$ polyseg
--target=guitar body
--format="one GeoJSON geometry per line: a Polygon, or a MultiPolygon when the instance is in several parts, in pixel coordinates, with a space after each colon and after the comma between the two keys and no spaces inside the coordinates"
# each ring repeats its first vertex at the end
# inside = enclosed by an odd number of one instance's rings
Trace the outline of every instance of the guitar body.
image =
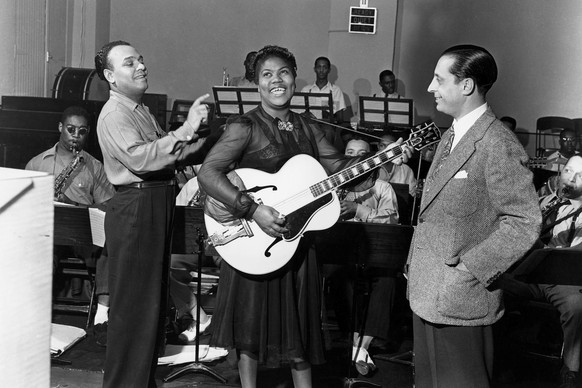
{"type": "MultiPolygon", "coordinates": [[[[277,173],[271,174],[258,170],[245,168],[236,170],[237,175],[241,178],[247,190],[257,187],[265,187],[252,194],[255,201],[274,208],[285,216],[290,230],[282,239],[269,236],[252,220],[247,223],[252,231],[252,237],[245,236],[237,238],[223,245],[216,245],[215,248],[222,258],[237,270],[250,274],[259,275],[270,273],[279,269],[286,265],[295,252],[303,233],[312,230],[321,230],[329,228],[337,222],[340,214],[340,205],[336,194],[332,191],[316,199],[304,201],[304,192],[311,186],[327,178],[326,172],[316,159],[310,156],[301,154],[289,159],[277,173]]],[[[205,213],[206,228],[209,236],[216,232],[219,232],[226,227],[205,213]]]]}
{"type": "Polygon", "coordinates": [[[418,151],[439,141],[441,137],[438,127],[432,123],[423,123],[411,132],[409,139],[399,145],[385,149],[329,176],[319,162],[310,156],[301,154],[289,159],[277,173],[271,174],[253,169],[238,169],[230,172],[227,176],[234,185],[252,195],[255,201],[272,207],[285,216],[289,232],[282,236],[275,238],[265,234],[254,221],[241,220],[234,218],[223,204],[211,197],[207,197],[205,204],[205,220],[209,241],[226,262],[239,271],[255,275],[267,274],[282,268],[292,258],[305,231],[328,229],[335,224],[340,214],[340,204],[335,190],[349,182],[381,165],[401,156],[404,151],[402,146],[406,145],[418,151]]]}

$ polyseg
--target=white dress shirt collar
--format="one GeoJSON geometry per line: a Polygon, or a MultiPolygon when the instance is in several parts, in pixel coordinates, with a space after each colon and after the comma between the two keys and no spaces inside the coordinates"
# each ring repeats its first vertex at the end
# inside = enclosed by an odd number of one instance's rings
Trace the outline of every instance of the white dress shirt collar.
{"type": "Polygon", "coordinates": [[[464,116],[458,120],[454,120],[452,125],[454,129],[454,138],[451,149],[452,149],[458,144],[461,139],[468,131],[472,127],[479,117],[481,117],[486,111],[488,107],[486,102],[484,104],[475,109],[464,116]]]}

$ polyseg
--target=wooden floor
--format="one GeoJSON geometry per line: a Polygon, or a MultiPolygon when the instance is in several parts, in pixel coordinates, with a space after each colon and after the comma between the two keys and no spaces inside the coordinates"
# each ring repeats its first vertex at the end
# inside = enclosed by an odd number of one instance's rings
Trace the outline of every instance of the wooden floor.
{"type": "MultiPolygon", "coordinates": [[[[411,350],[412,344],[410,333],[404,332],[398,340],[392,342],[393,349],[386,353],[387,349],[372,349],[371,354],[375,356],[378,368],[372,376],[365,377],[359,376],[349,364],[348,357],[350,350],[345,336],[341,334],[333,322],[326,326],[328,335],[327,364],[313,368],[314,387],[331,388],[349,387],[358,388],[368,386],[399,388],[413,387],[413,367],[379,359],[411,350]],[[364,385],[365,381],[376,385],[364,385]],[[378,356],[382,351],[384,356],[378,356]]],[[[75,345],[61,356],[61,360],[70,361],[70,365],[61,365],[54,363],[51,369],[51,388],[86,388],[101,387],[102,383],[105,349],[96,345],[91,329],[89,329],[87,337],[75,345]]],[[[557,375],[560,365],[550,361],[524,357],[521,353],[503,354],[498,363],[495,388],[544,388],[557,387],[557,375]]],[[[240,387],[236,365],[236,359],[232,353],[225,358],[205,365],[226,379],[226,383],[221,383],[209,375],[201,372],[189,373],[167,382],[162,381],[173,369],[166,366],[159,366],[156,373],[158,387],[167,388],[190,387],[240,387]]],[[[293,387],[288,369],[274,370],[260,369],[258,387],[281,388],[293,387]]],[[[61,314],[53,316],[53,322],[83,327],[85,318],[79,315],[61,314]]],[[[208,336],[202,336],[202,343],[208,341],[208,336]]],[[[172,343],[175,339],[170,335],[167,342],[172,343]]]]}

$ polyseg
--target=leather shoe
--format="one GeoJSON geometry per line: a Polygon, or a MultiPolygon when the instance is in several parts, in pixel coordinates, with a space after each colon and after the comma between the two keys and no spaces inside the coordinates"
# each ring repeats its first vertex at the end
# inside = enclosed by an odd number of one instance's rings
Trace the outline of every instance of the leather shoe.
{"type": "Polygon", "coordinates": [[[95,324],[93,328],[93,333],[95,338],[95,342],[100,346],[102,347],[106,347],[107,345],[107,328],[108,324],[107,321],[99,324],[95,324]]]}
{"type": "Polygon", "coordinates": [[[373,361],[366,349],[353,346],[352,355],[352,360],[355,365],[355,367],[359,374],[365,376],[372,372],[376,370],[376,366],[373,361]]]}

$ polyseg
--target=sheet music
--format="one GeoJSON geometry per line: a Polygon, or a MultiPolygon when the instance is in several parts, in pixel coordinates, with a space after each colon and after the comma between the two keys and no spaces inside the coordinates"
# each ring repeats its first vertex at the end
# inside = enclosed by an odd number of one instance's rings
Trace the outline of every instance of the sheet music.
{"type": "Polygon", "coordinates": [[[93,244],[100,247],[103,247],[105,243],[104,220],[105,216],[105,212],[97,208],[89,208],[89,214],[91,229],[93,244]]]}
{"type": "MultiPolygon", "coordinates": [[[[176,365],[194,362],[195,360],[196,349],[195,345],[166,345],[164,356],[158,358],[158,365],[176,365]]],[[[199,345],[199,362],[210,362],[227,356],[228,352],[226,349],[217,347],[211,347],[208,345],[199,345]]]]}
{"type": "Polygon", "coordinates": [[[62,202],[57,201],[53,201],[53,205],[55,206],[62,207],[70,207],[74,208],[79,207],[79,206],[72,204],[70,204],[62,202]]]}
{"type": "Polygon", "coordinates": [[[60,355],[68,349],[77,342],[86,336],[86,332],[82,329],[77,327],[71,326],[52,323],[51,326],[50,351],[52,355],[60,355]]]}

